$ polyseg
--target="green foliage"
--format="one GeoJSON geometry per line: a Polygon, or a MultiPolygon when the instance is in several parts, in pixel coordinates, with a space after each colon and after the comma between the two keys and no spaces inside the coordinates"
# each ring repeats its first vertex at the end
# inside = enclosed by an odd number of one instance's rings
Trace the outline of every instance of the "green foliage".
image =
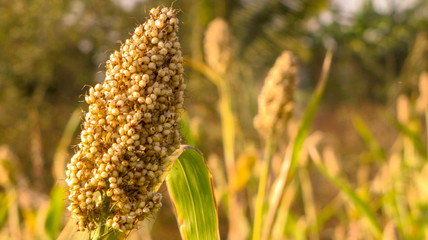
{"type": "Polygon", "coordinates": [[[66,191],[65,187],[63,186],[54,186],[51,191],[50,201],[49,208],[46,219],[45,224],[45,230],[48,235],[51,239],[56,239],[59,233],[62,228],[62,222],[63,214],[65,206],[64,198],[66,191]]]}
{"type": "Polygon", "coordinates": [[[334,184],[338,188],[339,188],[342,193],[348,197],[350,202],[357,210],[360,213],[367,219],[371,230],[373,231],[373,235],[378,239],[381,235],[381,228],[376,218],[376,215],[366,202],[359,197],[355,190],[350,187],[349,184],[344,181],[338,177],[333,175],[329,173],[328,168],[319,161],[315,164],[320,172],[334,184]]]}
{"type": "Polygon", "coordinates": [[[166,179],[167,186],[175,208],[175,212],[182,238],[183,239],[219,239],[218,224],[218,215],[216,202],[213,189],[213,182],[212,177],[201,154],[192,148],[185,148],[184,152],[181,153],[178,159],[173,165],[166,179]]]}
{"type": "Polygon", "coordinates": [[[426,41],[418,41],[418,35],[425,35],[426,29],[421,26],[426,26],[428,22],[420,13],[428,10],[428,3],[424,1],[416,1],[413,7],[407,8],[400,7],[399,4],[389,4],[383,8],[391,10],[381,11],[382,7],[375,7],[374,1],[365,1],[363,8],[353,15],[348,15],[336,9],[330,12],[331,23],[321,27],[319,32],[314,32],[320,37],[316,38],[317,44],[323,44],[323,41],[332,40],[337,48],[337,57],[344,60],[337,63],[337,67],[332,70],[332,83],[333,87],[327,93],[331,95],[339,95],[342,100],[354,102],[363,99],[368,101],[389,102],[394,101],[397,92],[411,90],[416,84],[417,77],[421,71],[427,68],[426,52],[422,49],[426,48],[426,41]],[[400,86],[395,85],[397,81],[402,81],[400,86]],[[414,52],[412,48],[418,48],[414,52]]]}
{"type": "Polygon", "coordinates": [[[385,153],[367,126],[364,122],[360,117],[355,117],[353,120],[354,127],[362,138],[373,154],[377,161],[385,161],[386,157],[385,153]]]}
{"type": "Polygon", "coordinates": [[[3,228],[5,223],[6,223],[7,219],[8,212],[9,206],[9,200],[6,194],[4,194],[4,193],[0,195],[0,207],[1,205],[0,212],[0,228],[3,228]]]}
{"type": "Polygon", "coordinates": [[[395,119],[390,117],[389,119],[391,123],[394,127],[411,141],[413,146],[414,146],[419,153],[420,154],[426,158],[427,156],[426,148],[421,136],[420,137],[419,133],[414,131],[406,125],[395,119]]]}
{"type": "Polygon", "coordinates": [[[230,22],[235,30],[234,35],[236,36],[238,49],[237,48],[238,57],[244,61],[249,61],[253,67],[260,67],[270,63],[276,58],[276,54],[283,49],[292,49],[298,56],[307,58],[308,54],[307,50],[301,45],[301,38],[309,33],[304,26],[306,21],[327,7],[327,1],[322,0],[320,1],[307,0],[293,3],[289,3],[278,1],[264,0],[262,1],[253,1],[236,10],[236,14],[230,17],[230,22]],[[258,61],[253,61],[256,57],[258,61]]]}

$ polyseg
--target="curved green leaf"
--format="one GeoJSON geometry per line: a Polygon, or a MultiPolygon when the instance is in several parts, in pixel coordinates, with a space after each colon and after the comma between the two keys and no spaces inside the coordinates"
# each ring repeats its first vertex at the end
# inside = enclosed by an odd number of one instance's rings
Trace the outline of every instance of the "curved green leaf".
{"type": "Polygon", "coordinates": [[[0,229],[3,229],[3,227],[5,224],[7,220],[9,208],[10,202],[9,196],[8,195],[4,193],[0,193],[0,229]]]}
{"type": "Polygon", "coordinates": [[[326,177],[329,181],[339,189],[341,193],[342,193],[348,197],[349,201],[368,221],[370,229],[376,238],[380,237],[382,233],[380,224],[377,220],[375,212],[370,208],[369,204],[364,201],[350,185],[347,181],[331,174],[326,166],[322,162],[318,160],[319,161],[314,161],[315,165],[320,173],[326,177]]]}
{"type": "Polygon", "coordinates": [[[376,160],[380,161],[384,161],[387,159],[386,155],[384,151],[370,130],[361,117],[357,116],[353,118],[353,124],[360,136],[364,141],[370,150],[370,151],[376,158],[376,160]]]}
{"type": "Polygon", "coordinates": [[[176,215],[182,238],[183,239],[196,239],[206,240],[219,239],[218,222],[218,215],[216,202],[214,194],[212,176],[201,154],[194,147],[186,146],[176,162],[172,166],[171,170],[166,179],[168,190],[176,211],[176,215]]]}
{"type": "Polygon", "coordinates": [[[49,212],[48,210],[47,217],[45,223],[45,229],[50,239],[56,239],[60,230],[62,226],[62,222],[63,210],[65,205],[64,198],[66,191],[65,187],[61,186],[54,186],[52,190],[51,189],[50,203],[49,212]]]}

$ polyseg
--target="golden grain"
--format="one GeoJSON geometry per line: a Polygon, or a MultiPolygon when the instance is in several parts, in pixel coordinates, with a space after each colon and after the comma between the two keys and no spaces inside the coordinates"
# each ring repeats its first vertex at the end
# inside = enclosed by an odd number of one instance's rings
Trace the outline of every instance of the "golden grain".
{"type": "Polygon", "coordinates": [[[285,51],[276,61],[274,65],[269,72],[266,78],[261,92],[258,98],[259,110],[257,115],[254,120],[254,124],[260,135],[267,137],[274,132],[279,133],[284,131],[288,120],[291,117],[294,103],[294,94],[298,79],[298,67],[295,58],[291,52],[285,51]]]}
{"type": "Polygon", "coordinates": [[[155,192],[155,186],[159,183],[164,167],[168,162],[167,157],[178,148],[180,141],[177,123],[183,110],[183,60],[177,35],[178,26],[177,11],[170,8],[155,8],[150,11],[150,19],[136,29],[132,37],[122,44],[120,51],[115,51],[107,62],[106,77],[104,83],[89,89],[89,94],[84,98],[89,105],[89,112],[86,114],[78,150],[67,165],[67,182],[70,188],[69,193],[71,203],[69,209],[76,218],[79,230],[89,229],[93,230],[99,223],[102,209],[110,209],[103,219],[105,225],[124,231],[133,230],[137,223],[156,212],[161,206],[162,194],[155,192]],[[163,127],[166,123],[172,129],[165,135],[163,127]],[[94,199],[95,192],[99,192],[102,199],[94,199]],[[163,103],[156,100],[163,99],[163,103]]]}

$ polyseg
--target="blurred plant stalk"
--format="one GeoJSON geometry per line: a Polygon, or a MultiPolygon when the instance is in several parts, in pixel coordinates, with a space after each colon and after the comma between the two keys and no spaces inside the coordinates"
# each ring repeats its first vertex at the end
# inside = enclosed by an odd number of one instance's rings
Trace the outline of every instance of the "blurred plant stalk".
{"type": "Polygon", "coordinates": [[[255,213],[253,227],[253,240],[260,239],[261,235],[261,231],[263,224],[263,211],[265,204],[265,198],[268,187],[268,179],[271,166],[272,156],[276,150],[276,146],[279,142],[278,137],[285,135],[285,130],[287,127],[288,122],[292,115],[292,111],[294,102],[294,94],[298,79],[298,69],[296,60],[292,52],[284,51],[277,59],[274,65],[269,72],[266,78],[261,92],[259,96],[259,110],[258,114],[254,119],[254,124],[259,133],[265,139],[265,145],[261,176],[260,174],[256,202],[255,213]]]}
{"type": "Polygon", "coordinates": [[[304,141],[309,132],[312,121],[326,85],[333,55],[332,50],[328,50],[325,56],[319,80],[317,86],[303,117],[300,121],[300,124],[296,135],[292,141],[288,145],[281,168],[280,174],[275,180],[270,194],[268,208],[264,222],[262,236],[260,239],[268,239],[271,234],[272,227],[278,214],[278,210],[280,203],[283,198],[284,192],[286,192],[289,184],[293,180],[304,141]]]}

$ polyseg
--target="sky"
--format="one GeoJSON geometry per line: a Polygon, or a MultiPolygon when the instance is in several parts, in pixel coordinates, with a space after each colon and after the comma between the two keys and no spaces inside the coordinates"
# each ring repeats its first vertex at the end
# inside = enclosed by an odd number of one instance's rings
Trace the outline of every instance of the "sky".
{"type": "MultiPolygon", "coordinates": [[[[391,12],[395,5],[397,11],[404,10],[410,8],[420,1],[425,1],[423,0],[330,0],[331,4],[338,6],[342,10],[344,14],[348,15],[352,15],[356,13],[363,6],[364,2],[369,1],[373,1],[374,6],[377,11],[382,14],[387,14],[391,12]]],[[[111,0],[113,1],[124,9],[130,11],[134,7],[136,3],[147,1],[145,0],[111,0]]]]}
{"type": "MultiPolygon", "coordinates": [[[[421,0],[371,0],[376,11],[381,14],[388,14],[394,9],[397,11],[402,11],[411,8],[421,0]]],[[[367,0],[330,0],[331,3],[337,6],[347,15],[352,15],[356,13],[360,9],[367,0]]]]}

